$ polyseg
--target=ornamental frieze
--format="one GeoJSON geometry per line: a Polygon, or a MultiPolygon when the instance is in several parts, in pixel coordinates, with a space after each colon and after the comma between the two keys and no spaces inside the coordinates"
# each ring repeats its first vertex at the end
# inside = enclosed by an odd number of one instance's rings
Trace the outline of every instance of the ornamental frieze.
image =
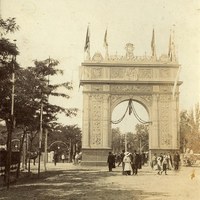
{"type": "Polygon", "coordinates": [[[139,73],[138,74],[139,80],[149,80],[153,78],[153,73],[152,69],[139,69],[139,73]]]}
{"type": "Polygon", "coordinates": [[[97,101],[101,102],[103,100],[104,96],[105,95],[99,94],[98,94],[94,93],[96,94],[91,94],[89,95],[91,100],[93,101],[97,101]]]}
{"type": "Polygon", "coordinates": [[[94,91],[103,91],[103,85],[92,85],[91,90],[94,91]]]}
{"type": "Polygon", "coordinates": [[[124,69],[120,68],[111,68],[111,73],[110,71],[111,77],[111,79],[122,78],[123,78],[124,74],[124,69]]]}
{"type": "Polygon", "coordinates": [[[144,86],[138,85],[111,85],[111,92],[118,92],[118,93],[122,92],[126,92],[141,93],[145,92],[149,93],[152,92],[152,88],[153,90],[152,86],[148,85],[144,86]]]}
{"type": "Polygon", "coordinates": [[[171,86],[160,86],[160,92],[165,93],[173,92],[171,91],[171,89],[172,91],[171,86]]]}
{"type": "Polygon", "coordinates": [[[132,81],[138,80],[138,69],[137,68],[133,68],[129,67],[131,68],[126,68],[125,71],[125,78],[129,80],[134,80],[132,81]]]}
{"type": "Polygon", "coordinates": [[[159,73],[160,77],[160,78],[165,79],[171,78],[170,77],[170,69],[160,69],[159,73]]]}
{"type": "Polygon", "coordinates": [[[103,74],[103,68],[95,67],[97,68],[93,68],[91,69],[92,79],[98,78],[102,78],[103,74]]]}
{"type": "Polygon", "coordinates": [[[134,67],[122,68],[118,68],[114,67],[116,68],[111,68],[110,75],[111,73],[111,79],[123,79],[135,81],[138,80],[138,69],[134,67]]]}

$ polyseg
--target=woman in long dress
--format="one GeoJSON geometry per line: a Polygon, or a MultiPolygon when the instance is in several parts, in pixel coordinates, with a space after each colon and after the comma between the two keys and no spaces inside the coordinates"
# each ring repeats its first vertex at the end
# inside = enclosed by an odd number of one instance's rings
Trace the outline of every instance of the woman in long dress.
{"type": "Polygon", "coordinates": [[[130,155],[132,155],[128,152],[126,152],[124,158],[123,157],[124,167],[124,174],[127,175],[131,175],[131,169],[132,171],[131,164],[131,160],[130,155]]]}

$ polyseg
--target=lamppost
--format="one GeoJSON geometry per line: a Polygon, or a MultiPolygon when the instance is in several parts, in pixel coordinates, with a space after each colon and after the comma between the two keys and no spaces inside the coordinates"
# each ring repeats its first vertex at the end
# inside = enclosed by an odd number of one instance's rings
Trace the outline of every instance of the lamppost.
{"type": "Polygon", "coordinates": [[[42,138],[43,126],[42,124],[43,120],[43,102],[41,99],[40,117],[40,125],[39,140],[39,150],[38,154],[39,152],[38,159],[39,157],[38,162],[38,179],[40,176],[40,165],[41,151],[42,138]]]}
{"type": "Polygon", "coordinates": [[[125,133],[125,152],[127,152],[127,133],[125,133]]]}
{"type": "MultiPolygon", "coordinates": [[[[11,158],[12,144],[11,146],[12,140],[12,135],[14,127],[14,105],[15,87],[15,67],[16,57],[17,56],[13,55],[11,57],[11,62],[10,62],[12,70],[12,76],[11,81],[12,85],[11,98],[11,105],[10,122],[9,120],[10,126],[10,130],[8,130],[7,143],[7,154],[6,171],[6,182],[7,190],[9,189],[10,181],[10,172],[11,158]]],[[[14,42],[16,41],[15,39],[14,42]]],[[[9,57],[8,59],[10,59],[9,57]]],[[[16,45],[15,46],[16,48],[16,45]]]]}

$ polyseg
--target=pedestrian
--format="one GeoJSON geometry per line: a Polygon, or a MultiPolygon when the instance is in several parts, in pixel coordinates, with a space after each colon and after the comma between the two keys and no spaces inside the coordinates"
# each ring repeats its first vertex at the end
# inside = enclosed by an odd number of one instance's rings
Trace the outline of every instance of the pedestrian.
{"type": "Polygon", "coordinates": [[[62,153],[61,158],[61,159],[64,164],[65,157],[64,153],[63,155],[62,153]]]}
{"type": "Polygon", "coordinates": [[[158,157],[157,155],[157,164],[158,174],[161,175],[162,167],[162,162],[163,158],[161,153],[158,157]]]}
{"type": "Polygon", "coordinates": [[[114,167],[115,163],[115,158],[113,154],[111,153],[113,152],[109,152],[107,160],[109,172],[111,172],[113,167],[114,167]]]}
{"type": "Polygon", "coordinates": [[[168,152],[167,157],[167,161],[168,161],[167,165],[167,169],[170,170],[171,170],[173,166],[172,161],[172,157],[170,153],[171,152],[168,152]]]}
{"type": "Polygon", "coordinates": [[[55,167],[58,161],[58,154],[55,150],[53,158],[54,162],[55,167]]]}
{"type": "Polygon", "coordinates": [[[143,166],[145,163],[145,158],[146,156],[144,151],[142,151],[141,158],[141,165],[143,166]]]}
{"type": "Polygon", "coordinates": [[[132,159],[131,160],[132,174],[133,175],[137,175],[138,172],[138,168],[140,164],[140,156],[135,149],[133,153],[131,156],[132,159]]]}
{"type": "MultiPolygon", "coordinates": [[[[121,158],[120,158],[122,165],[122,175],[124,175],[124,165],[125,165],[123,161],[125,154],[125,150],[122,150],[122,153],[120,154],[121,158]]],[[[120,165],[119,163],[118,167],[120,165]]]]}
{"type": "Polygon", "coordinates": [[[179,156],[178,152],[175,152],[173,159],[174,165],[174,170],[178,170],[179,169],[180,155],[179,156]]]}
{"type": "Polygon", "coordinates": [[[164,153],[163,159],[162,162],[162,171],[160,173],[161,175],[164,171],[166,176],[167,174],[167,170],[168,158],[166,154],[164,153]]]}
{"type": "Polygon", "coordinates": [[[151,164],[151,168],[154,169],[155,169],[155,165],[157,170],[157,154],[155,152],[154,155],[152,157],[151,164]]]}
{"type": "Polygon", "coordinates": [[[118,167],[119,167],[122,162],[120,153],[118,153],[116,157],[116,163],[118,167]]]}
{"type": "Polygon", "coordinates": [[[124,174],[127,175],[131,175],[131,168],[132,170],[131,163],[131,156],[129,155],[132,155],[128,152],[126,152],[124,158],[123,157],[124,167],[124,174]]]}
{"type": "Polygon", "coordinates": [[[75,157],[75,162],[74,163],[75,165],[78,164],[79,154],[80,153],[76,152],[75,157]]]}

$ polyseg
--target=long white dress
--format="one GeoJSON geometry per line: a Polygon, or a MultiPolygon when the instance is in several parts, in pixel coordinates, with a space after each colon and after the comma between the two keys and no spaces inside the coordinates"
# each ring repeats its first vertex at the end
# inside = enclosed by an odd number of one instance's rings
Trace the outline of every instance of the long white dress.
{"type": "Polygon", "coordinates": [[[132,167],[131,169],[131,160],[129,156],[124,156],[123,162],[125,163],[124,170],[125,171],[131,171],[132,167]]]}

